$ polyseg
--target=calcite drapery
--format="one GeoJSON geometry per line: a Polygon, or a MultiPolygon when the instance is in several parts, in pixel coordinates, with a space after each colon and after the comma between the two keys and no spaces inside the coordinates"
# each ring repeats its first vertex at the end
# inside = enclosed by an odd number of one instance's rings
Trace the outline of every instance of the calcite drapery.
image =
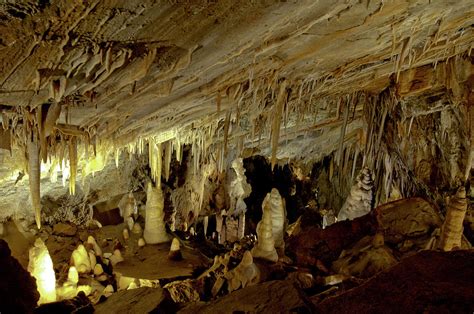
{"type": "Polygon", "coordinates": [[[145,227],[144,234],[144,238],[147,244],[156,244],[161,243],[168,242],[170,239],[166,231],[164,220],[164,200],[162,190],[158,187],[154,187],[150,181],[147,187],[146,217],[145,227]]]}

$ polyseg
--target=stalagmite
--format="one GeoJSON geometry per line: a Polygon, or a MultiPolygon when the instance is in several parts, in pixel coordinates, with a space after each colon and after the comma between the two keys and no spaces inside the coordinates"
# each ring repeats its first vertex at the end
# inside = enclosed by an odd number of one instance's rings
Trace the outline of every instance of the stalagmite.
{"type": "Polygon", "coordinates": [[[170,240],[168,235],[166,231],[164,220],[164,203],[163,194],[160,187],[154,187],[150,181],[147,187],[146,217],[145,223],[144,238],[147,244],[155,244],[167,242],[170,240]]]}
{"type": "Polygon", "coordinates": [[[110,263],[111,261],[112,266],[114,266],[119,263],[123,261],[125,261],[124,260],[121,254],[120,250],[116,249],[113,253],[112,256],[109,257],[110,263]]]}
{"type": "Polygon", "coordinates": [[[444,251],[449,251],[453,249],[461,247],[461,241],[463,233],[463,223],[467,209],[467,205],[466,192],[464,187],[460,187],[455,196],[450,199],[448,206],[445,220],[441,229],[441,234],[438,247],[444,251]]]}
{"type": "Polygon", "coordinates": [[[42,240],[38,238],[29,252],[29,259],[28,270],[36,280],[37,289],[40,294],[39,304],[47,303],[56,301],[56,288],[55,273],[53,267],[53,263],[46,246],[42,240]]]}
{"type": "Polygon", "coordinates": [[[87,244],[90,248],[94,250],[96,256],[102,256],[102,250],[98,244],[93,236],[88,236],[87,243],[87,244]]]}
{"type": "Polygon", "coordinates": [[[285,226],[287,225],[286,212],[285,206],[282,197],[277,189],[273,188],[270,193],[267,194],[263,202],[262,207],[268,207],[271,213],[272,221],[272,230],[276,248],[284,248],[284,238],[285,226]]]}
{"type": "Polygon", "coordinates": [[[128,229],[123,229],[122,233],[123,235],[124,240],[128,240],[129,238],[129,233],[128,229]]]}
{"type": "Polygon", "coordinates": [[[103,272],[103,268],[101,264],[96,264],[94,268],[94,275],[99,276],[102,274],[103,274],[104,270],[103,272]]]}
{"type": "Polygon", "coordinates": [[[250,251],[246,251],[243,256],[241,262],[232,270],[223,275],[227,280],[229,293],[240,288],[243,288],[257,284],[260,280],[260,271],[258,267],[254,264],[252,255],[250,251]]]}
{"type": "MultiPolygon", "coordinates": [[[[203,221],[204,233],[204,237],[207,237],[207,233],[209,220],[209,216],[205,216],[203,220],[205,221],[203,221]]],[[[0,234],[1,236],[1,231],[0,234]]]]}
{"type": "Polygon", "coordinates": [[[352,220],[358,217],[363,216],[370,212],[372,207],[373,193],[373,183],[372,179],[371,172],[368,168],[364,168],[358,176],[356,184],[352,186],[350,193],[344,204],[338,214],[337,220],[340,221],[347,219],[352,220]]]}
{"type": "Polygon", "coordinates": [[[77,285],[79,279],[79,275],[77,269],[73,266],[71,266],[68,271],[68,274],[67,281],[73,284],[77,285]]]}
{"type": "Polygon", "coordinates": [[[141,237],[138,241],[138,246],[140,247],[144,247],[146,244],[145,240],[142,238],[141,237]]]}
{"type": "Polygon", "coordinates": [[[142,234],[143,230],[141,226],[138,222],[135,222],[132,227],[132,233],[140,235],[142,234]]]}
{"type": "Polygon", "coordinates": [[[129,230],[133,232],[133,228],[135,223],[133,217],[127,217],[126,222],[126,224],[129,230]]]}
{"type": "Polygon", "coordinates": [[[245,213],[247,209],[244,199],[249,196],[252,190],[250,185],[247,181],[245,174],[245,169],[243,166],[243,162],[242,158],[236,158],[232,163],[232,167],[235,173],[235,178],[231,181],[229,189],[229,194],[231,201],[229,214],[237,217],[240,215],[245,213]]]}
{"type": "Polygon", "coordinates": [[[90,264],[91,269],[95,269],[94,268],[97,262],[96,256],[94,252],[92,251],[90,251],[88,252],[90,264]]]}
{"type": "Polygon", "coordinates": [[[71,258],[73,266],[76,268],[79,273],[88,273],[93,269],[91,269],[89,256],[84,246],[85,245],[80,244],[73,252],[71,258]]]}
{"type": "Polygon", "coordinates": [[[263,210],[262,220],[258,223],[256,232],[258,240],[255,246],[251,251],[253,257],[256,257],[268,260],[274,262],[278,261],[278,256],[277,252],[275,248],[275,242],[273,237],[272,222],[272,213],[270,207],[262,205],[262,212],[263,210]]]}
{"type": "Polygon", "coordinates": [[[182,254],[180,248],[180,244],[178,239],[177,238],[173,238],[168,256],[168,259],[177,261],[183,259],[182,254]]]}
{"type": "Polygon", "coordinates": [[[41,227],[41,207],[40,184],[40,159],[39,154],[40,154],[37,140],[35,139],[32,141],[28,140],[27,144],[28,156],[28,171],[30,191],[33,209],[35,214],[35,219],[38,229],[42,228],[41,227]]]}

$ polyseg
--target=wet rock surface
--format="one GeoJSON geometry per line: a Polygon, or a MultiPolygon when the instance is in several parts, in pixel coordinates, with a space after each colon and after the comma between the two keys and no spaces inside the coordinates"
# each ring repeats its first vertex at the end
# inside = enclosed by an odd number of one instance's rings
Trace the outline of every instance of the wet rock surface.
{"type": "Polygon", "coordinates": [[[20,264],[15,258],[11,256],[11,252],[7,242],[0,238],[0,313],[32,313],[39,299],[39,294],[36,288],[35,280],[20,264]]]}
{"type": "Polygon", "coordinates": [[[316,305],[317,313],[472,313],[474,307],[474,250],[466,251],[441,252],[431,251],[423,251],[414,255],[401,260],[400,263],[388,270],[381,273],[359,286],[337,296],[329,298],[316,305]]]}
{"type": "Polygon", "coordinates": [[[182,309],[177,313],[227,313],[231,312],[236,313],[286,313],[299,311],[304,312],[309,310],[310,306],[306,304],[299,290],[295,287],[291,281],[270,281],[264,283],[238,290],[228,295],[213,301],[206,303],[200,303],[190,304],[182,309]]]}

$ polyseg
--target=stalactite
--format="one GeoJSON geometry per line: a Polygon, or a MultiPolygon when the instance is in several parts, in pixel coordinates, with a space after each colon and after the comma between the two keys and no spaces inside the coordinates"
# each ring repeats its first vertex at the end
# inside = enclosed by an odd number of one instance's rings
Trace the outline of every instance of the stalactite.
{"type": "Polygon", "coordinates": [[[70,168],[69,187],[69,191],[71,195],[75,195],[75,188],[77,172],[77,165],[78,161],[77,154],[77,141],[76,137],[71,137],[69,141],[69,158],[70,168]]]}
{"type": "Polygon", "coordinates": [[[57,121],[61,113],[61,104],[58,102],[53,102],[49,108],[47,112],[46,117],[44,123],[44,136],[50,136],[57,121]]]}
{"type": "Polygon", "coordinates": [[[463,223],[464,219],[467,209],[467,205],[466,192],[464,187],[460,187],[457,192],[455,196],[450,199],[447,210],[446,217],[441,230],[442,230],[438,247],[444,251],[449,251],[455,248],[461,248],[461,241],[463,233],[463,223]]]}
{"type": "Polygon", "coordinates": [[[40,184],[40,160],[38,142],[37,138],[34,135],[33,139],[28,139],[27,145],[28,159],[28,170],[30,191],[33,209],[35,213],[35,219],[38,229],[42,228],[41,227],[41,207],[40,184]]]}
{"type": "Polygon", "coordinates": [[[159,188],[161,185],[162,161],[162,150],[161,143],[157,143],[153,140],[149,140],[149,163],[151,171],[152,178],[156,183],[156,184],[159,188]]]}
{"type": "Polygon", "coordinates": [[[170,174],[170,170],[172,155],[172,145],[171,140],[170,140],[165,143],[165,153],[164,160],[165,158],[164,165],[164,172],[165,180],[168,181],[170,174]]]}
{"type": "Polygon", "coordinates": [[[283,108],[287,97],[287,92],[286,88],[287,86],[287,82],[285,79],[280,85],[278,96],[276,102],[274,106],[273,117],[271,128],[271,146],[272,150],[271,159],[271,169],[273,170],[276,163],[276,158],[279,140],[280,130],[282,115],[283,108]]]}

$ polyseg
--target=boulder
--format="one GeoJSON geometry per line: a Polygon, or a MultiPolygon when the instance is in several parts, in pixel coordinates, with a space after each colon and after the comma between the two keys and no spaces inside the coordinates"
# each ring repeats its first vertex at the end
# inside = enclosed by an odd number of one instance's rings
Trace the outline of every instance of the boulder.
{"type": "Polygon", "coordinates": [[[102,313],[148,313],[157,308],[165,299],[165,294],[162,288],[153,288],[143,287],[136,289],[119,291],[107,298],[105,302],[100,303],[95,306],[95,313],[99,314],[102,313]]]}
{"type": "Polygon", "coordinates": [[[291,313],[295,312],[302,313],[310,312],[310,307],[302,300],[302,294],[290,280],[285,281],[271,281],[244,288],[233,292],[221,298],[205,303],[204,302],[192,303],[181,309],[178,313],[207,313],[211,314],[216,313],[291,313]]]}
{"type": "Polygon", "coordinates": [[[289,238],[287,242],[287,250],[289,255],[300,265],[317,266],[320,261],[329,264],[338,259],[343,249],[352,245],[367,235],[374,235],[377,229],[377,220],[373,212],[350,221],[349,220],[338,222],[323,229],[318,226],[310,226],[302,227],[299,233],[289,238]]]}
{"type": "Polygon", "coordinates": [[[11,252],[7,242],[0,238],[0,313],[32,313],[37,304],[40,296],[38,291],[37,291],[35,279],[25,270],[15,258],[11,256],[11,252]]]}
{"type": "Polygon", "coordinates": [[[474,251],[455,251],[447,252],[423,251],[401,260],[401,262],[388,270],[382,272],[361,285],[336,296],[325,299],[316,305],[318,312],[323,313],[452,313],[473,313],[474,307],[474,251]]]}

